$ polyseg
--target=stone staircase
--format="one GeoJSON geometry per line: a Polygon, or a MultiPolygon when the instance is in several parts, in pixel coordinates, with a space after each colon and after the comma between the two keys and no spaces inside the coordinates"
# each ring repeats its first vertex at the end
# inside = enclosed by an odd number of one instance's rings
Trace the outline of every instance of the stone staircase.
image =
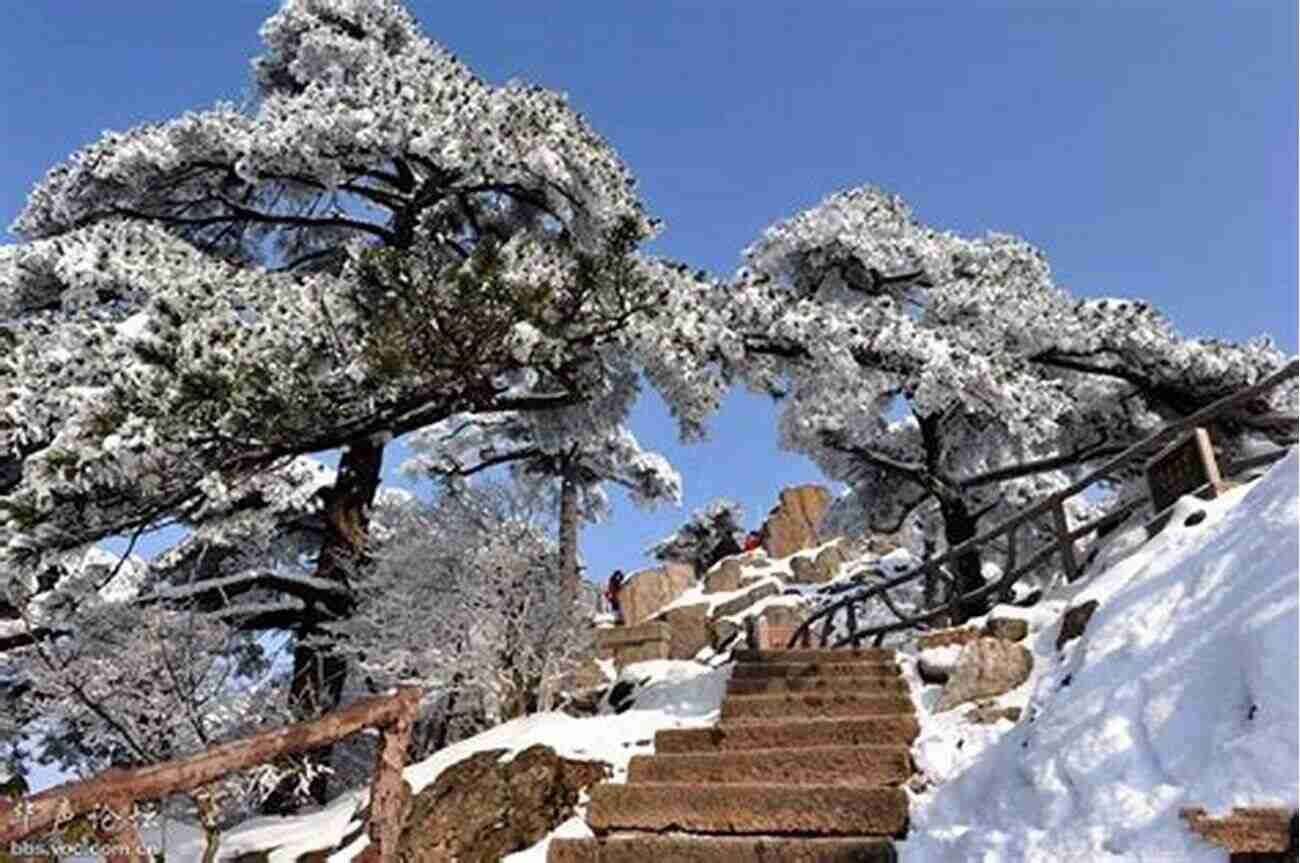
{"type": "Polygon", "coordinates": [[[919,730],[913,706],[892,651],[877,649],[839,650],[739,650],[718,727],[658,731],[654,754],[631,759],[626,784],[602,784],[592,787],[588,821],[597,838],[553,840],[547,863],[883,863],[897,859],[893,841],[907,833],[908,799],[900,786],[913,773],[909,749],[919,730]]]}

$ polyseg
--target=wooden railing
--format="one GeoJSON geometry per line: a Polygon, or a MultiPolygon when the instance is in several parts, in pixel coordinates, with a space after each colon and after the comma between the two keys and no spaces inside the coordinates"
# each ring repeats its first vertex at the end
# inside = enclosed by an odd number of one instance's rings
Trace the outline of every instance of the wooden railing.
{"type": "Polygon", "coordinates": [[[42,835],[75,817],[102,812],[110,812],[122,827],[111,837],[101,837],[118,847],[136,850],[108,853],[109,860],[149,860],[129,816],[138,801],[152,801],[201,788],[232,772],[265,763],[280,756],[306,752],[334,742],[370,726],[379,729],[381,736],[371,788],[369,827],[370,844],[359,860],[368,863],[396,861],[402,805],[408,792],[402,776],[411,729],[419,699],[419,690],[404,686],[392,695],[367,698],[313,721],[289,725],[225,744],[187,758],[134,769],[110,769],[89,780],[68,783],[16,801],[0,799],[0,852],[29,837],[42,835]]]}
{"type": "MultiPolygon", "coordinates": [[[[1117,504],[1105,515],[1070,530],[1064,508],[1064,501],[1143,459],[1151,457],[1179,435],[1269,391],[1284,382],[1300,376],[1300,360],[1294,359],[1256,384],[1234,393],[1168,425],[1133,445],[1077,481],[1030,506],[987,531],[948,549],[944,554],[927,559],[911,571],[850,594],[815,613],[793,633],[787,647],[811,646],[814,630],[820,624],[819,644],[823,647],[859,646],[873,635],[878,645],[886,634],[912,628],[922,628],[944,616],[955,614],[957,607],[981,601],[990,596],[1008,593],[1014,583],[1058,553],[1068,580],[1077,579],[1081,569],[1073,551],[1075,541],[1094,532],[1117,525],[1150,500],[1147,494],[1138,494],[1117,504]],[[1000,578],[964,595],[957,592],[955,579],[944,569],[945,565],[1006,535],[1014,549],[1016,531],[1030,522],[1050,514],[1054,527],[1054,539],[1021,563],[1009,567],[1000,578]],[[944,602],[910,616],[903,615],[888,595],[888,590],[925,577],[937,578],[948,585],[948,595],[944,602]],[[862,629],[857,626],[858,609],[878,597],[898,621],[862,629]],[[833,641],[836,616],[844,613],[848,635],[833,641]]],[[[1289,450],[1283,449],[1227,465],[1223,476],[1277,461],[1289,450]]],[[[1296,424],[1295,416],[1270,416],[1274,424],[1296,424]]],[[[1150,521],[1157,521],[1164,512],[1154,514],[1150,521]]]]}

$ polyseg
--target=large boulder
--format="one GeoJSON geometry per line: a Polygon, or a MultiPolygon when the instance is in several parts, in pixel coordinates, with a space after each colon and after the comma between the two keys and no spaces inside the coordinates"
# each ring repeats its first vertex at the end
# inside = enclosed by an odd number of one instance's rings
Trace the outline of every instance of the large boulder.
{"type": "Polygon", "coordinates": [[[818,527],[832,497],[824,487],[812,484],[782,489],[778,503],[769,514],[762,528],[763,546],[771,558],[784,558],[795,552],[818,544],[818,527]]]}
{"type": "Polygon", "coordinates": [[[496,863],[504,856],[535,844],[573,813],[581,791],[609,776],[609,766],[601,762],[563,759],[553,749],[539,744],[527,749],[505,764],[498,762],[505,749],[477,753],[443,771],[432,784],[413,797],[398,844],[398,860],[409,863],[496,863]]]}
{"type": "Polygon", "coordinates": [[[967,702],[1001,695],[1021,685],[1028,679],[1032,666],[1032,656],[1024,646],[997,638],[982,637],[965,645],[933,711],[938,714],[967,702]]]}
{"type": "Polygon", "coordinates": [[[625,625],[632,626],[646,621],[696,583],[694,573],[690,565],[678,563],[666,563],[658,567],[637,572],[628,578],[619,594],[619,601],[625,625]]]}
{"type": "Polygon", "coordinates": [[[828,545],[817,554],[815,562],[819,582],[828,582],[834,579],[839,573],[842,565],[846,559],[844,544],[841,540],[835,543],[828,545]]]}
{"type": "Polygon", "coordinates": [[[724,560],[708,572],[704,578],[704,593],[727,592],[738,590],[741,586],[742,568],[741,558],[732,557],[724,560]]]}
{"type": "Polygon", "coordinates": [[[660,619],[669,624],[671,631],[668,654],[668,659],[683,660],[692,659],[702,649],[712,643],[709,610],[709,603],[699,603],[686,606],[678,606],[661,613],[660,619]]]}
{"type": "Polygon", "coordinates": [[[819,571],[813,558],[809,556],[800,555],[790,559],[790,565],[791,575],[789,581],[793,584],[813,584],[822,582],[819,571]]]}
{"type": "Polygon", "coordinates": [[[1018,642],[1024,639],[1028,633],[1028,621],[1020,618],[1002,617],[991,617],[987,620],[985,629],[988,635],[1008,641],[1018,642]]]}

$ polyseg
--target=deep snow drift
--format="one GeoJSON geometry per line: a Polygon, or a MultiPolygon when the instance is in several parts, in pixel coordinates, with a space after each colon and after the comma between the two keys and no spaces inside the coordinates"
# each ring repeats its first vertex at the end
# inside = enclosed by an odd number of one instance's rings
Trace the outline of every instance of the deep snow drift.
{"type": "Polygon", "coordinates": [[[915,748],[918,762],[939,784],[913,799],[912,833],[899,847],[904,861],[1100,860],[1222,863],[1224,852],[1193,836],[1178,815],[1180,807],[1202,805],[1211,815],[1227,813],[1233,805],[1296,805],[1300,780],[1297,664],[1298,518],[1297,457],[1294,452],[1261,479],[1209,503],[1184,497],[1164,531],[1104,572],[1020,616],[1030,617],[1035,676],[1002,703],[1026,705],[1021,721],[1005,734],[956,722],[958,711],[932,718],[922,705],[922,735],[915,748]],[[1083,636],[1056,651],[1057,622],[1063,609],[1093,599],[1100,603],[1083,636]]]}
{"type": "MultiPolygon", "coordinates": [[[[1214,816],[1236,805],[1297,805],[1300,749],[1297,617],[1299,579],[1297,456],[1294,452],[1263,477],[1212,502],[1183,498],[1165,530],[1148,542],[1141,531],[1110,537],[1091,573],[1076,585],[1053,591],[1034,608],[998,607],[990,613],[1027,619],[1034,669],[1029,681],[996,701],[1024,708],[1020,721],[974,726],[963,718],[968,706],[932,715],[939,687],[923,687],[916,674],[916,649],[902,649],[900,663],[912,686],[923,731],[912,749],[921,773],[912,784],[912,831],[898,846],[902,861],[1175,861],[1221,863],[1225,853],[1194,836],[1177,815],[1182,806],[1203,806],[1214,816]],[[1094,599],[1100,603],[1083,636],[1055,649],[1060,617],[1066,608],[1094,599]]],[[[628,712],[577,719],[554,712],[516,720],[457,744],[404,772],[417,793],[447,767],[477,751],[505,747],[513,754],[537,742],[569,757],[602,759],[615,767],[614,781],[622,781],[630,756],[651,751],[646,744],[658,729],[715,723],[729,670],[697,662],[656,661],[627,666],[620,677],[643,684],[628,712]]],[[[223,835],[222,857],[272,847],[271,863],[334,844],[355,829],[354,816],[366,803],[367,789],[356,789],[311,816],[254,819],[223,835]]],[[[549,838],[504,859],[510,863],[544,863],[549,838]]],[[[580,811],[552,835],[590,836],[580,811]]],[[[200,859],[201,845],[169,848],[169,859],[200,859]]],[[[366,845],[364,837],[329,859],[350,860],[366,845]]],[[[778,577],[789,572],[786,560],[761,570],[778,577]]]]}

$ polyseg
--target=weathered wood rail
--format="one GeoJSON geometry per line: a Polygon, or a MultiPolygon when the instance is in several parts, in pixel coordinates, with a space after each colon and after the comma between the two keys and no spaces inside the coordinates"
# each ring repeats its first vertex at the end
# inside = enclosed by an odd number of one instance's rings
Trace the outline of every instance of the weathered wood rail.
{"type": "MultiPolygon", "coordinates": [[[[1031,505],[992,528],[952,547],[941,555],[929,558],[913,570],[849,595],[818,611],[800,626],[789,639],[788,647],[812,646],[813,630],[820,624],[819,645],[823,647],[859,646],[874,635],[877,646],[888,633],[925,626],[956,611],[957,606],[1009,591],[1014,583],[1055,555],[1059,555],[1068,580],[1078,579],[1081,569],[1074,552],[1075,541],[1094,532],[1117,525],[1150,500],[1147,494],[1138,494],[1121,501],[1104,516],[1070,529],[1063,504],[1067,499],[1157,453],[1177,437],[1300,376],[1300,359],[1294,358],[1266,378],[1167,425],[1118,454],[1077,481],[1031,505]],[[1014,549],[1015,532],[1029,522],[1050,515],[1054,526],[1054,539],[1018,564],[1014,562],[1000,578],[966,594],[957,594],[954,578],[943,569],[945,565],[1006,535],[1014,549]],[[910,616],[903,615],[890,598],[887,591],[925,576],[936,578],[948,585],[948,595],[944,602],[910,616]],[[863,629],[857,627],[858,609],[878,596],[898,621],[863,629]],[[845,615],[848,635],[833,641],[836,615],[845,615]]],[[[1284,456],[1289,448],[1285,448],[1225,465],[1223,476],[1228,477],[1254,467],[1270,464],[1284,456]]],[[[1266,418],[1270,424],[1294,426],[1300,417],[1271,415],[1266,418]]],[[[1154,514],[1148,523],[1161,519],[1163,512],[1154,514]]]]}
{"type": "MultiPolygon", "coordinates": [[[[227,743],[184,759],[132,769],[110,769],[89,780],[67,783],[16,801],[0,800],[0,851],[31,836],[42,835],[71,818],[107,810],[122,820],[123,829],[113,841],[120,846],[143,849],[127,814],[137,802],[157,800],[175,794],[194,791],[234,771],[265,763],[277,757],[310,751],[372,726],[382,734],[371,787],[369,836],[370,843],[360,860],[370,863],[396,861],[400,816],[406,792],[402,773],[420,692],[414,687],[400,687],[395,694],[363,699],[314,721],[288,725],[227,743]]],[[[151,859],[134,853],[113,854],[109,860],[151,859]]]]}

